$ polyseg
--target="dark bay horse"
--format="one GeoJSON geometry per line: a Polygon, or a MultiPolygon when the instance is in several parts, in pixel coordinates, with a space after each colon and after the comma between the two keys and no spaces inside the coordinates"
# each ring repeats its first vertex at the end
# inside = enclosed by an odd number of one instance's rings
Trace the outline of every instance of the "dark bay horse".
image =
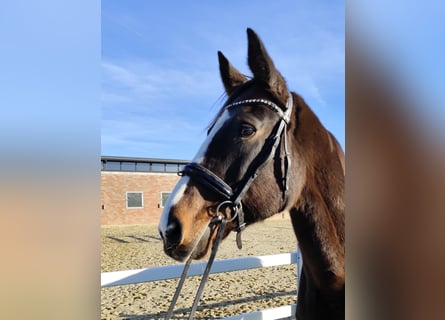
{"type": "Polygon", "coordinates": [[[247,77],[234,68],[222,53],[218,52],[221,78],[228,98],[209,128],[207,137],[191,164],[186,167],[165,208],[159,226],[166,254],[179,261],[202,258],[207,255],[216,237],[216,229],[210,224],[214,217],[221,214],[231,217],[224,230],[223,238],[235,229],[239,234],[244,226],[263,220],[277,213],[288,212],[303,256],[303,266],[299,289],[297,319],[344,319],[345,270],[344,163],[344,153],[333,135],[323,127],[318,118],[298,94],[289,92],[286,82],[274,65],[262,42],[253,30],[248,29],[248,63],[254,77],[247,77]]]}

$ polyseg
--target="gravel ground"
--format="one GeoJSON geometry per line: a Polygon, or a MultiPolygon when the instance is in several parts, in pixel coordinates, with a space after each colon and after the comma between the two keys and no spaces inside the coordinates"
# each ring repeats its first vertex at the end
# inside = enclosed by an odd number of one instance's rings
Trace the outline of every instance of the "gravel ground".
{"type": "MultiPolygon", "coordinates": [[[[296,281],[296,265],[265,268],[210,275],[196,314],[196,319],[212,319],[296,303],[297,286],[296,281]]],[[[163,253],[161,240],[157,231],[157,226],[140,225],[136,226],[123,226],[103,227],[101,231],[101,272],[144,268],[155,266],[175,264],[176,262],[163,253]]],[[[173,296],[178,280],[174,279],[141,284],[101,288],[101,319],[130,319],[134,320],[163,319],[173,296]]],[[[243,233],[243,250],[237,250],[234,232],[221,243],[216,259],[284,253],[295,251],[296,241],[291,224],[289,219],[278,217],[248,227],[243,233]]],[[[175,309],[174,320],[187,318],[201,277],[189,277],[186,281],[181,295],[175,309]]]]}

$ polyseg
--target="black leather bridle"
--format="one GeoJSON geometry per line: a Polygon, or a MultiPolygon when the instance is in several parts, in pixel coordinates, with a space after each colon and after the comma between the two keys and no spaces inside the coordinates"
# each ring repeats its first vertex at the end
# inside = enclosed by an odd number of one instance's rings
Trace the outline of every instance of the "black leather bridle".
{"type": "MultiPolygon", "coordinates": [[[[245,106],[254,106],[252,105],[264,106],[278,114],[279,119],[265,143],[262,149],[253,161],[244,176],[234,189],[221,178],[211,171],[199,163],[193,162],[186,165],[183,170],[178,173],[182,176],[188,176],[197,183],[203,186],[223,200],[219,203],[218,207],[224,204],[231,208],[232,212],[231,219],[235,219],[237,225],[234,230],[237,232],[237,242],[238,248],[242,248],[241,237],[241,231],[245,228],[244,215],[242,208],[242,199],[261,170],[272,158],[281,141],[284,152],[284,157],[281,157],[282,179],[280,187],[283,193],[283,204],[285,204],[287,198],[288,184],[288,174],[291,162],[288,150],[286,129],[289,123],[293,105],[292,93],[289,93],[289,97],[284,110],[271,101],[263,99],[248,99],[232,103],[225,106],[224,109],[228,109],[245,106]]],[[[215,213],[219,214],[218,209],[215,213]]]]}
{"type": "MultiPolygon", "coordinates": [[[[288,189],[288,176],[291,163],[290,155],[288,151],[287,140],[287,127],[289,124],[293,106],[293,101],[292,94],[289,93],[288,101],[283,109],[273,102],[269,100],[261,99],[248,99],[232,103],[223,107],[227,110],[233,108],[245,106],[262,106],[267,108],[278,114],[279,118],[271,133],[265,142],[261,150],[248,168],[244,176],[237,185],[237,187],[233,188],[217,175],[199,163],[193,162],[186,165],[183,170],[178,173],[181,176],[187,176],[194,181],[209,190],[221,200],[216,207],[216,214],[209,223],[210,228],[219,228],[217,235],[212,247],[212,251],[198,289],[189,317],[189,319],[193,319],[198,303],[206,282],[225,228],[227,223],[235,221],[237,226],[232,230],[237,232],[236,242],[239,249],[242,249],[241,234],[246,225],[242,205],[242,199],[261,170],[273,157],[280,143],[284,156],[280,155],[281,167],[281,183],[280,187],[283,193],[282,200],[282,207],[286,206],[288,189]],[[221,210],[223,207],[230,208],[231,212],[229,217],[221,210]]],[[[165,319],[170,319],[173,313],[173,309],[183,285],[192,260],[190,257],[186,263],[180,280],[165,319]]]]}

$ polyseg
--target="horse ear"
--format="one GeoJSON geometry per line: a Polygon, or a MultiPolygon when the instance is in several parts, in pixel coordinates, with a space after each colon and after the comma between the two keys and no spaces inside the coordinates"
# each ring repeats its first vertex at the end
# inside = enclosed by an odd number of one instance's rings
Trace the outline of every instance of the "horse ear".
{"type": "Polygon", "coordinates": [[[256,33],[252,29],[248,28],[247,30],[248,38],[248,63],[250,68],[254,75],[254,79],[259,80],[267,85],[271,91],[284,101],[287,99],[288,93],[286,82],[283,77],[275,67],[273,62],[266,50],[262,42],[256,33]]]}
{"type": "Polygon", "coordinates": [[[230,96],[234,91],[237,87],[248,80],[246,76],[241,73],[235,68],[231,64],[225,56],[218,50],[218,56],[220,73],[222,81],[224,85],[226,93],[230,96]]]}

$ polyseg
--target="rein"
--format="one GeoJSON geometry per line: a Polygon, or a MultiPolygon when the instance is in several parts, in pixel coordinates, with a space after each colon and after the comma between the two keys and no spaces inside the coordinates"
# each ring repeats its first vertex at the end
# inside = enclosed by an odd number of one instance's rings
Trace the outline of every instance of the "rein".
{"type": "MultiPolygon", "coordinates": [[[[237,232],[236,238],[237,248],[242,249],[241,233],[246,227],[242,205],[242,199],[261,170],[273,157],[280,143],[284,152],[284,157],[280,157],[281,160],[282,182],[281,188],[283,193],[282,201],[284,206],[287,200],[288,184],[288,175],[291,162],[288,151],[286,130],[289,123],[293,105],[292,93],[289,93],[289,97],[285,107],[284,111],[276,104],[268,100],[262,99],[248,99],[232,103],[223,107],[226,109],[235,108],[235,107],[256,105],[263,106],[278,114],[279,120],[270,134],[261,150],[248,169],[241,181],[243,184],[234,190],[222,179],[210,170],[198,163],[194,162],[187,164],[182,171],[177,174],[181,176],[188,176],[217,195],[223,200],[217,205],[216,216],[212,218],[208,226],[210,228],[218,228],[217,236],[212,246],[212,250],[204,272],[189,316],[189,320],[193,319],[195,313],[201,296],[208,278],[220,242],[225,228],[228,222],[236,221],[236,227],[231,230],[237,232]],[[228,220],[224,214],[218,215],[222,206],[226,206],[231,209],[232,213],[228,220]]],[[[179,282],[165,319],[170,319],[173,314],[174,308],[184,283],[192,260],[191,255],[185,265],[179,282]]]]}
{"type": "MultiPolygon", "coordinates": [[[[188,319],[191,320],[193,319],[201,296],[208,278],[209,274],[215,258],[217,250],[222,239],[222,235],[225,227],[228,221],[220,216],[215,216],[209,224],[209,227],[213,227],[212,226],[220,223],[218,231],[217,236],[212,246],[212,250],[204,272],[197,292],[188,319]]],[[[184,267],[182,274],[171,303],[166,316],[165,319],[166,320],[170,319],[173,314],[176,303],[183,286],[186,277],[191,264],[192,258],[190,257],[187,261],[184,267]]]]}

